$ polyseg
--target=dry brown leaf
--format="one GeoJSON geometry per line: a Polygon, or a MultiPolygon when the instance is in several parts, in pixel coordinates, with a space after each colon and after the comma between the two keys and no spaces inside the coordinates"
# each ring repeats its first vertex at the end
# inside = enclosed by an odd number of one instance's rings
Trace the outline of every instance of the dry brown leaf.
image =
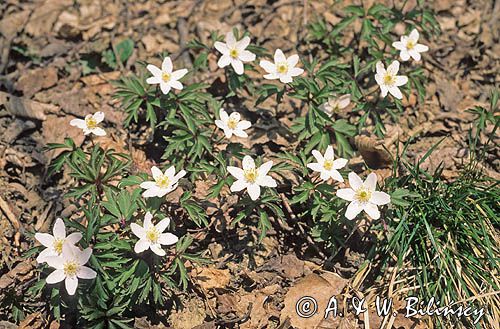
{"type": "Polygon", "coordinates": [[[355,136],[355,144],[358,150],[366,163],[370,168],[375,169],[381,168],[388,167],[392,164],[392,161],[390,153],[382,147],[383,141],[378,141],[373,138],[366,136],[355,136]]]}
{"type": "Polygon", "coordinates": [[[22,91],[24,96],[29,98],[30,97],[42,89],[46,89],[53,86],[57,83],[58,79],[58,73],[56,68],[52,67],[48,67],[44,68],[39,68],[22,73],[21,76],[15,85],[15,89],[22,91]]]}
{"type": "Polygon", "coordinates": [[[65,7],[71,6],[74,2],[71,0],[46,0],[38,6],[30,17],[26,26],[25,31],[29,34],[35,37],[46,35],[50,33],[54,24],[56,21],[59,15],[65,7]]]}
{"type": "Polygon", "coordinates": [[[204,319],[206,318],[206,314],[204,304],[202,300],[198,298],[194,298],[182,303],[182,308],[179,310],[173,310],[169,317],[169,324],[175,329],[191,329],[204,323],[204,319]]]}
{"type": "Polygon", "coordinates": [[[30,14],[29,10],[14,13],[6,15],[0,22],[0,32],[5,38],[9,40],[15,37],[17,33],[22,30],[30,14]]]}
{"type": "Polygon", "coordinates": [[[254,293],[248,295],[242,296],[239,306],[240,308],[247,309],[250,303],[252,303],[252,308],[251,308],[248,321],[241,324],[240,329],[259,329],[264,327],[269,324],[269,318],[272,316],[279,316],[279,311],[271,308],[266,307],[266,303],[270,296],[274,295],[278,291],[280,287],[278,284],[273,284],[275,285],[268,286],[254,293]]]}
{"type": "Polygon", "coordinates": [[[192,274],[195,281],[198,285],[207,291],[212,289],[216,289],[225,288],[229,284],[231,277],[229,270],[225,269],[218,269],[206,267],[200,268],[194,268],[192,274]]]}
{"type": "Polygon", "coordinates": [[[335,274],[331,273],[325,274],[325,277],[313,273],[305,277],[292,286],[286,295],[284,302],[285,306],[281,313],[280,318],[282,324],[286,318],[289,318],[292,326],[301,329],[317,329],[323,320],[325,310],[331,297],[340,294],[348,281],[335,274]],[[308,318],[300,317],[296,311],[296,305],[302,301],[306,300],[307,297],[314,298],[317,304],[317,312],[308,318]]]}
{"type": "Polygon", "coordinates": [[[32,101],[27,99],[14,96],[4,92],[0,92],[0,105],[4,105],[9,113],[16,116],[30,118],[30,119],[45,120],[46,118],[46,113],[55,113],[58,111],[58,107],[50,104],[41,103],[36,101],[32,101]]]}
{"type": "MultiPolygon", "coordinates": [[[[71,116],[59,117],[55,115],[48,115],[46,119],[42,125],[42,132],[43,140],[47,143],[63,143],[66,137],[72,138],[76,145],[79,146],[82,144],[85,138],[81,129],[70,125],[69,123],[74,117],[71,116]],[[61,129],[62,126],[65,129],[61,129]]],[[[45,153],[48,158],[48,162],[59,154],[64,150],[58,149],[45,153]]]]}

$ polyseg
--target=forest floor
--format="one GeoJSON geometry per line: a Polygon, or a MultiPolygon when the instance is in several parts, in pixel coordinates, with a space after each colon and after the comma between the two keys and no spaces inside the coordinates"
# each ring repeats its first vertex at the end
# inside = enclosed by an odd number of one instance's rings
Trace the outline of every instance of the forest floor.
{"type": "MultiPolygon", "coordinates": [[[[341,19],[334,9],[356,1],[341,1],[333,7],[331,1],[277,0],[164,1],[34,0],[29,1],[7,0],[0,2],[0,296],[3,290],[14,285],[21,290],[33,280],[34,258],[25,259],[22,254],[34,245],[31,232],[49,230],[56,217],[70,217],[76,206],[60,196],[72,185],[72,178],[65,173],[58,179],[47,179],[47,166],[56,154],[42,151],[48,143],[63,142],[65,137],[72,137],[79,146],[85,142],[80,130],[68,125],[69,120],[103,110],[108,134],[99,142],[120,151],[131,154],[135,170],[148,173],[152,165],[161,161],[159,155],[144,147],[147,135],[131,136],[123,126],[125,115],[116,99],[112,98],[114,89],[110,82],[128,74],[139,61],[159,64],[161,52],[168,52],[181,67],[189,67],[193,59],[185,45],[193,38],[206,40],[211,30],[229,31],[234,27],[249,31],[257,43],[268,49],[300,50],[307,33],[307,25],[321,16],[333,25],[341,19]],[[120,41],[128,38],[134,41],[134,51],[125,63],[109,63],[109,54],[120,41]]],[[[340,252],[340,256],[327,260],[298,235],[288,236],[271,229],[260,245],[248,236],[257,236],[249,227],[226,234],[216,226],[197,232],[197,240],[203,241],[204,255],[213,261],[213,265],[190,269],[194,287],[179,296],[184,306],[166,315],[167,319],[136,318],[135,325],[139,328],[188,328],[240,327],[245,328],[287,328],[297,315],[287,302],[300,292],[334,286],[339,292],[347,285],[360,287],[359,268],[366,256],[354,241],[340,252]]],[[[441,0],[431,2],[442,31],[438,38],[426,41],[430,49],[422,64],[429,75],[425,105],[416,110],[416,99],[404,100],[407,110],[397,123],[387,122],[385,140],[370,134],[350,141],[357,154],[350,164],[368,161],[385,147],[391,152],[414,136],[407,154],[410,160],[419,158],[445,136],[438,148],[422,166],[431,172],[442,163],[444,179],[454,180],[468,155],[468,133],[474,116],[465,110],[478,106],[487,107],[491,89],[499,85],[500,51],[500,1],[441,0]]],[[[277,122],[288,127],[292,118],[286,108],[296,106],[290,100],[273,119],[266,111],[256,110],[252,115],[256,124],[250,130],[248,142],[269,154],[287,149],[289,142],[285,135],[273,130],[277,122]]],[[[372,314],[368,317],[347,317],[327,327],[364,328],[367,320],[377,329],[377,317],[372,314]]],[[[499,149],[480,164],[487,176],[498,179],[499,149]]],[[[46,315],[36,311],[22,322],[21,328],[43,328],[48,326],[46,315]]],[[[208,58],[211,73],[195,79],[199,81],[225,80],[223,71],[216,68],[216,55],[208,58]]],[[[427,328],[422,320],[397,317],[392,328],[427,328]]],[[[391,174],[390,164],[375,156],[377,175],[385,178],[391,174]]],[[[0,320],[10,319],[0,308],[0,320]]],[[[203,194],[207,187],[197,186],[197,192],[203,194]]],[[[0,322],[0,328],[8,328],[7,321],[0,322]]],[[[408,8],[416,4],[409,0],[408,8]]]]}

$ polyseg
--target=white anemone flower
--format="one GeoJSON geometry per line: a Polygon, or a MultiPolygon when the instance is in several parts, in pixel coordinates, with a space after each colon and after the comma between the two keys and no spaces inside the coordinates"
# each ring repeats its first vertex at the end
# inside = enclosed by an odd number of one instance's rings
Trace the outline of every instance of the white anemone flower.
{"type": "Polygon", "coordinates": [[[283,83],[289,83],[293,81],[293,77],[301,75],[305,71],[301,68],[295,67],[299,61],[299,57],[296,53],[287,58],[281,50],[277,49],[274,55],[274,64],[266,60],[261,60],[260,65],[268,74],[264,75],[264,79],[279,79],[283,83]]]}
{"type": "Polygon", "coordinates": [[[388,66],[386,70],[382,62],[376,62],[376,70],[375,79],[380,87],[382,97],[386,97],[388,92],[396,98],[401,100],[403,96],[401,92],[398,87],[407,84],[408,80],[407,76],[403,76],[397,75],[400,65],[399,61],[395,60],[388,66]]]}
{"type": "Polygon", "coordinates": [[[340,198],[351,202],[350,203],[347,208],[345,215],[349,220],[353,219],[362,211],[366,212],[372,219],[376,219],[380,218],[380,213],[377,207],[383,205],[390,203],[390,197],[386,192],[376,191],[377,175],[374,173],[370,173],[364,182],[361,179],[356,173],[352,172],[348,174],[350,188],[346,188],[337,190],[336,195],[340,198]]]}
{"type": "Polygon", "coordinates": [[[324,112],[329,116],[331,116],[335,113],[338,113],[349,106],[351,100],[350,99],[351,95],[350,94],[346,94],[336,98],[328,98],[328,102],[325,103],[320,106],[320,109],[324,112]]]}
{"type": "Polygon", "coordinates": [[[237,42],[234,35],[232,32],[228,32],[225,39],[225,43],[218,41],[214,43],[214,46],[222,55],[218,61],[217,65],[221,68],[231,65],[236,73],[241,76],[244,72],[244,66],[243,62],[255,61],[256,55],[246,49],[250,43],[250,39],[247,35],[237,42]]]}
{"type": "Polygon", "coordinates": [[[152,166],[151,170],[154,181],[146,181],[140,184],[141,189],[142,188],[147,190],[143,192],[142,196],[146,198],[155,197],[162,197],[169,193],[177,188],[179,179],[186,175],[186,171],[180,170],[176,175],[174,165],[169,168],[163,173],[160,169],[155,166],[152,166]]]}
{"type": "Polygon", "coordinates": [[[38,256],[36,260],[38,263],[42,263],[46,262],[48,257],[59,256],[62,254],[64,244],[69,244],[74,245],[79,242],[82,237],[82,234],[78,232],[72,233],[66,237],[66,230],[64,222],[61,218],[57,218],[54,225],[53,230],[53,235],[46,233],[36,233],[34,237],[39,242],[46,247],[38,256]]]}
{"type": "Polygon", "coordinates": [[[329,145],[324,155],[324,156],[317,150],[313,150],[312,153],[318,163],[310,163],[306,166],[314,171],[320,172],[320,178],[325,181],[329,180],[331,178],[342,183],[344,180],[338,169],[345,167],[348,161],[347,159],[341,158],[334,160],[334,153],[333,146],[329,145]]]}
{"type": "Polygon", "coordinates": [[[78,285],[78,279],[91,279],[95,278],[97,273],[93,270],[85,265],[88,261],[92,253],[92,249],[89,248],[82,250],[75,246],[67,244],[63,246],[63,248],[61,256],[56,256],[47,258],[48,265],[56,269],[45,279],[48,284],[54,284],[64,280],[66,289],[69,295],[74,295],[78,285]]]}
{"type": "Polygon", "coordinates": [[[277,183],[272,177],[267,175],[273,164],[273,162],[269,161],[263,164],[258,168],[256,168],[255,163],[252,157],[247,155],[243,158],[242,165],[243,169],[231,166],[226,167],[230,174],[236,178],[236,181],[231,185],[230,190],[233,192],[237,192],[246,189],[251,199],[255,201],[259,198],[261,191],[261,187],[276,187],[277,183]]]}
{"type": "Polygon", "coordinates": [[[83,119],[74,119],[70,121],[70,126],[75,126],[83,130],[84,135],[93,134],[97,136],[102,136],[106,135],[105,130],[97,126],[104,120],[104,113],[99,111],[94,114],[89,114],[83,119]]]}
{"type": "Polygon", "coordinates": [[[170,57],[165,57],[162,63],[161,69],[151,64],[147,65],[147,68],[153,76],[148,78],[146,81],[149,84],[159,84],[161,90],[163,94],[168,94],[172,87],[173,88],[179,90],[183,90],[183,85],[179,80],[187,74],[188,70],[184,69],[173,71],[173,65],[170,57]]]}
{"type": "Polygon", "coordinates": [[[150,249],[159,256],[163,256],[167,253],[162,249],[161,245],[172,245],[178,242],[178,237],[171,233],[162,233],[166,230],[170,223],[170,218],[165,218],[155,225],[152,224],[153,215],[149,212],[147,212],[144,218],[143,227],[135,223],[131,223],[131,231],[140,239],[135,245],[134,250],[136,253],[140,253],[148,249],[150,249]]]}
{"type": "Polygon", "coordinates": [[[229,116],[224,109],[220,109],[219,115],[221,120],[215,120],[216,126],[223,130],[226,138],[231,138],[233,134],[238,137],[246,138],[248,135],[244,130],[250,128],[251,124],[248,120],[241,120],[240,114],[236,112],[232,112],[229,116]]]}
{"type": "Polygon", "coordinates": [[[418,44],[419,32],[414,28],[408,36],[401,36],[400,41],[393,42],[392,46],[400,51],[400,57],[402,61],[408,61],[411,57],[416,61],[420,61],[422,52],[426,52],[429,50],[428,46],[422,44],[418,44]]]}

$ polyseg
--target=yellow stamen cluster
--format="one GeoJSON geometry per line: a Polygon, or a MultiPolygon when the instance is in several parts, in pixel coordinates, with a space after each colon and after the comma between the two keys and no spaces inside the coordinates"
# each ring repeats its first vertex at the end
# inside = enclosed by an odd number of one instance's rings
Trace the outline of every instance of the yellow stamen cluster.
{"type": "Polygon", "coordinates": [[[360,202],[363,203],[367,202],[370,200],[372,192],[369,190],[363,187],[362,187],[356,191],[355,195],[355,199],[360,202]]]}
{"type": "Polygon", "coordinates": [[[237,49],[231,49],[229,53],[230,57],[234,58],[238,58],[238,54],[239,56],[237,49]]]}
{"type": "Polygon", "coordinates": [[[238,120],[234,118],[230,118],[227,123],[227,126],[231,129],[235,130],[237,126],[239,121],[238,120]]]}
{"type": "Polygon", "coordinates": [[[169,82],[171,78],[171,74],[167,73],[163,73],[162,76],[162,80],[165,82],[169,82]]]}
{"type": "Polygon", "coordinates": [[[331,170],[333,167],[333,159],[325,159],[323,166],[325,170],[331,170]]]}
{"type": "Polygon", "coordinates": [[[150,227],[146,233],[146,238],[152,243],[156,243],[159,238],[160,234],[156,227],[150,227]]]}
{"type": "Polygon", "coordinates": [[[86,126],[90,129],[96,128],[97,126],[97,122],[93,117],[89,117],[85,119],[86,126]]]}
{"type": "Polygon", "coordinates": [[[66,276],[71,277],[75,276],[77,274],[78,270],[79,267],[77,263],[73,261],[71,261],[65,263],[63,269],[66,276]]]}
{"type": "Polygon", "coordinates": [[[247,182],[252,184],[256,182],[258,174],[257,175],[257,171],[255,168],[251,168],[251,169],[244,170],[244,177],[247,182]]]}
{"type": "Polygon", "coordinates": [[[410,50],[414,48],[415,46],[415,42],[411,40],[408,40],[406,46],[408,50],[410,50]]]}
{"type": "Polygon", "coordinates": [[[155,179],[156,185],[161,188],[167,188],[170,184],[170,180],[168,176],[164,175],[161,175],[155,179]]]}
{"type": "Polygon", "coordinates": [[[288,65],[285,63],[281,63],[277,64],[277,72],[283,74],[287,72],[288,70],[288,65]]]}
{"type": "Polygon", "coordinates": [[[395,78],[396,77],[392,75],[387,73],[384,77],[384,84],[390,86],[394,85],[396,80],[395,78]]]}
{"type": "Polygon", "coordinates": [[[62,252],[63,245],[64,243],[64,239],[55,239],[53,243],[53,247],[56,252],[60,255],[62,252]]]}

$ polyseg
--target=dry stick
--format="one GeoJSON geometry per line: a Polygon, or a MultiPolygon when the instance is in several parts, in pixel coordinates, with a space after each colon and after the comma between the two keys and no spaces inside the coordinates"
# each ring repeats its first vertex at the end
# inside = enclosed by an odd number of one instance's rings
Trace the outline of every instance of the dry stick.
{"type": "Polygon", "coordinates": [[[0,208],[4,213],[9,220],[16,231],[20,231],[21,224],[20,223],[18,219],[12,212],[10,209],[9,205],[0,197],[0,208]]]}

